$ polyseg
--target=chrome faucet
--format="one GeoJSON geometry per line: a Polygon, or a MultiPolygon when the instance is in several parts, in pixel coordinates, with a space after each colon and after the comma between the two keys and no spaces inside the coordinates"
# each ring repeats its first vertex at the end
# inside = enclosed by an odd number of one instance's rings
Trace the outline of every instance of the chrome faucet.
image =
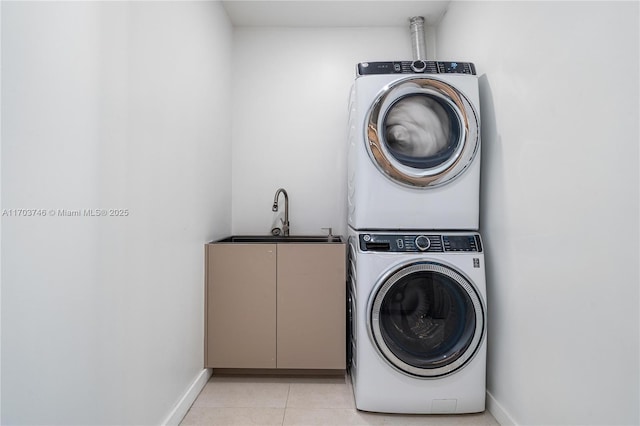
{"type": "Polygon", "coordinates": [[[272,208],[273,213],[278,211],[278,202],[279,196],[282,192],[284,194],[285,204],[285,211],[282,230],[284,236],[289,236],[289,231],[290,227],[288,213],[288,194],[284,188],[280,188],[275,192],[274,202],[272,208]]]}

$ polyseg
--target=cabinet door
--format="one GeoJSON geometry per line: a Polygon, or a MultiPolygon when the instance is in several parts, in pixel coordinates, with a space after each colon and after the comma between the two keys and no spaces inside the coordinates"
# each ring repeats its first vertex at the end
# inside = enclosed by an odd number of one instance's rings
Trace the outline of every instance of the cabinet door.
{"type": "Polygon", "coordinates": [[[276,244],[208,244],[207,248],[206,341],[205,366],[211,368],[276,368],[276,244]]]}
{"type": "Polygon", "coordinates": [[[346,333],[345,312],[345,244],[280,244],[278,248],[277,269],[278,280],[277,345],[277,368],[328,369],[345,369],[345,337],[346,333]]]}

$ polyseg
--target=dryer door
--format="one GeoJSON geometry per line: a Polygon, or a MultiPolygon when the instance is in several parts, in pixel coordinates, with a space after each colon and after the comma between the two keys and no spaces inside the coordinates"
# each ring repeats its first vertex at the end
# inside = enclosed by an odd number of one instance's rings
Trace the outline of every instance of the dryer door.
{"type": "Polygon", "coordinates": [[[427,378],[436,378],[451,374],[461,369],[473,358],[481,344],[485,333],[485,309],[481,298],[472,283],[462,274],[448,266],[434,262],[416,262],[407,264],[396,270],[378,283],[369,302],[369,331],[379,352],[386,361],[399,370],[409,375],[427,378]]]}
{"type": "Polygon", "coordinates": [[[435,187],[445,184],[463,173],[472,162],[479,147],[479,118],[469,100],[447,83],[433,78],[420,78],[413,77],[392,83],[377,97],[367,115],[365,137],[369,154],[373,162],[382,173],[393,181],[406,186],[421,188],[435,187]]]}

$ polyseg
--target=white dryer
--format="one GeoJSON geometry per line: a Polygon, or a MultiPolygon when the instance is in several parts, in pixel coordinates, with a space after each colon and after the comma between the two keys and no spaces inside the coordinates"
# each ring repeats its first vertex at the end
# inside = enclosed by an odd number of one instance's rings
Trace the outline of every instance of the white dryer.
{"type": "Polygon", "coordinates": [[[486,343],[486,300],[484,259],[480,234],[475,232],[373,233],[359,232],[349,229],[349,292],[350,342],[349,349],[350,371],[357,409],[366,411],[392,413],[432,414],[481,412],[485,410],[486,343]]]}
{"type": "Polygon", "coordinates": [[[410,62],[382,62],[362,63],[357,66],[357,77],[353,85],[349,102],[348,195],[348,223],[355,229],[364,230],[423,229],[448,229],[477,230],[479,226],[480,145],[480,111],[478,82],[473,63],[451,62],[414,61],[410,62]]]}

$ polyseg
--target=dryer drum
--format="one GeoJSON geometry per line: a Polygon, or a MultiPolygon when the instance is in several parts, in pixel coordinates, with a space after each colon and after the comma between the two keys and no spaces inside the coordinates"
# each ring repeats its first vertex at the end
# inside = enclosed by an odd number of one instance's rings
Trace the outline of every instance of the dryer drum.
{"type": "Polygon", "coordinates": [[[383,125],[383,132],[390,154],[402,164],[418,169],[432,169],[459,155],[462,126],[453,106],[434,96],[412,94],[395,101],[388,109],[383,125]]]}
{"type": "Polygon", "coordinates": [[[479,146],[479,117],[466,97],[446,83],[433,78],[420,78],[410,77],[391,84],[377,97],[367,115],[365,136],[368,153],[379,170],[390,179],[403,185],[415,187],[432,187],[445,184],[463,173],[473,160],[479,146]]]}
{"type": "Polygon", "coordinates": [[[387,362],[406,374],[427,378],[441,377],[452,373],[463,367],[473,358],[483,339],[485,326],[485,315],[483,305],[473,285],[461,274],[445,265],[433,262],[418,262],[404,266],[380,282],[374,291],[369,309],[370,317],[369,326],[371,335],[379,352],[387,362]]]}

